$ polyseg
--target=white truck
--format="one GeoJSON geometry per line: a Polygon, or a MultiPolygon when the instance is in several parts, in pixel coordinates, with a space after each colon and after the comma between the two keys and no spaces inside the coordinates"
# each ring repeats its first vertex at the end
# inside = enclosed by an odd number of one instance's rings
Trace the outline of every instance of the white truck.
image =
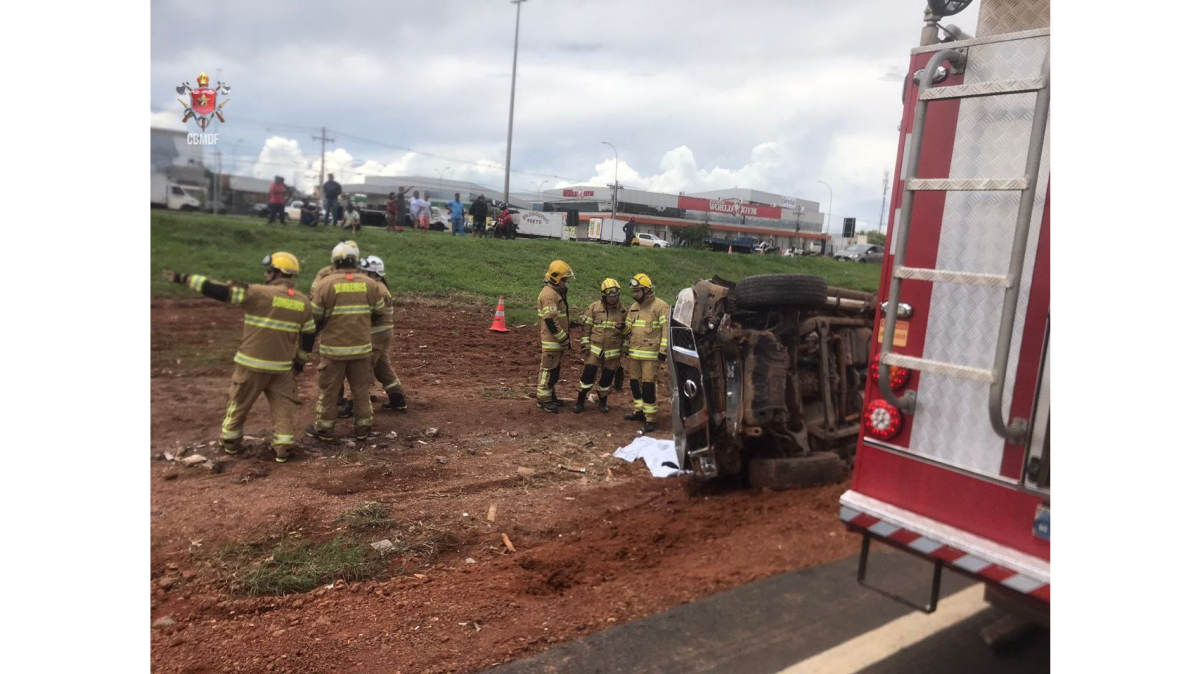
{"type": "Polygon", "coordinates": [[[563,240],[572,238],[566,226],[566,214],[562,212],[516,211],[511,214],[517,226],[517,233],[521,236],[558,239],[563,240]]]}
{"type": "Polygon", "coordinates": [[[166,175],[159,173],[151,173],[151,208],[165,208],[172,210],[198,210],[202,204],[195,197],[189,194],[178,184],[168,179],[166,175]]]}

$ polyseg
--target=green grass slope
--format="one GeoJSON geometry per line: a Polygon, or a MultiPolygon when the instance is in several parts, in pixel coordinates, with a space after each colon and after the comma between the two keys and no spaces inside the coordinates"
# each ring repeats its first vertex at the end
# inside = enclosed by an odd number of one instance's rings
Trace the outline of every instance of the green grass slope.
{"type": "MultiPolygon", "coordinates": [[[[881,269],[876,265],[841,263],[819,258],[784,258],[780,256],[732,255],[685,249],[646,249],[540,239],[502,240],[458,238],[439,232],[390,233],[370,227],[355,237],[364,255],[377,255],[385,261],[388,281],[394,294],[458,299],[464,302],[492,306],[500,295],[505,297],[509,322],[528,323],[535,319],[534,307],[545,269],[552,260],[562,259],[572,266],[577,278],[571,283],[571,305],[580,308],[599,297],[599,283],[611,276],[625,285],[635,273],[647,273],[655,283],[658,295],[671,304],[680,289],[715,275],[734,281],[762,273],[803,273],[824,276],[831,285],[866,291],[876,290],[881,269]]],[[[151,210],[151,297],[184,297],[192,294],[185,287],[168,284],[160,275],[163,269],[206,274],[216,279],[261,282],[263,256],[282,249],[299,256],[302,272],[298,288],[307,291],[317,270],[328,264],[331,248],[346,235],[340,230],[273,225],[257,218],[151,210]]],[[[632,301],[625,290],[623,301],[632,301]]]]}

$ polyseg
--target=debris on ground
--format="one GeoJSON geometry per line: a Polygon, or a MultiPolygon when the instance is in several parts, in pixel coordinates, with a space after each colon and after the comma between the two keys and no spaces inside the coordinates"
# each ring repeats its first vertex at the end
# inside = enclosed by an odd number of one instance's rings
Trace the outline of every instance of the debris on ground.
{"type": "Polygon", "coordinates": [[[517,469],[518,475],[525,476],[532,476],[537,472],[532,468],[525,467],[520,465],[517,469]]]}
{"type": "Polygon", "coordinates": [[[381,539],[383,540],[376,541],[370,544],[373,549],[384,554],[394,551],[396,547],[390,539],[381,539]]]}
{"type": "Polygon", "coordinates": [[[620,448],[613,453],[614,457],[630,462],[642,459],[654,477],[662,478],[688,474],[687,471],[679,470],[677,454],[672,440],[664,440],[643,436],[636,439],[628,445],[620,448]]]}
{"type": "Polygon", "coordinates": [[[511,552],[516,552],[515,547],[510,539],[506,533],[501,533],[502,540],[507,549],[511,552]]]}
{"type": "Polygon", "coordinates": [[[494,522],[496,518],[497,512],[497,507],[495,504],[491,504],[488,509],[486,519],[490,522],[494,522]]]}
{"type": "Polygon", "coordinates": [[[152,624],[152,628],[164,628],[174,626],[177,622],[170,616],[163,616],[156,620],[152,624]]]}
{"type": "Polygon", "coordinates": [[[198,454],[193,454],[180,460],[180,463],[190,466],[203,463],[209,460],[204,455],[198,454]]]}

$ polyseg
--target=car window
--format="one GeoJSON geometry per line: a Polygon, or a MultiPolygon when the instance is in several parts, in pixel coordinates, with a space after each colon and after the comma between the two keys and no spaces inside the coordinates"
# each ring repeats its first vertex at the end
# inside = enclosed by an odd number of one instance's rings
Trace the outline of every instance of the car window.
{"type": "Polygon", "coordinates": [[[864,244],[856,244],[846,249],[846,252],[852,252],[856,253],[861,252],[866,252],[871,249],[871,246],[864,244]]]}
{"type": "Polygon", "coordinates": [[[172,186],[172,194],[178,196],[182,196],[185,194],[181,187],[176,186],[172,186]]]}

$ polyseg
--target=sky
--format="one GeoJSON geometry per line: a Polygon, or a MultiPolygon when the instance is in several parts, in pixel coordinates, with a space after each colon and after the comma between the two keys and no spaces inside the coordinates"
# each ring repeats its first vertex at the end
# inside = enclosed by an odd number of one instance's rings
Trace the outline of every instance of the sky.
{"type": "MultiPolygon", "coordinates": [[[[813,200],[826,212],[832,195],[833,219],[857,216],[859,231],[879,226],[884,172],[894,170],[901,111],[900,92],[911,49],[918,44],[924,0],[779,1],[643,0],[527,0],[521,8],[510,192],[523,193],[581,183],[605,185],[616,175],[624,186],[663,192],[696,192],[741,186],[813,200]]],[[[278,175],[307,189],[317,178],[321,159],[320,128],[327,128],[326,169],[345,183],[361,182],[363,175],[423,175],[503,187],[516,6],[505,0],[453,0],[397,2],[278,0],[189,2],[157,0],[152,3],[150,103],[152,126],[185,129],[174,87],[203,71],[231,86],[224,124],[215,124],[223,171],[266,178],[278,175]]],[[[978,9],[944,20],[974,32],[978,9]]]]}

